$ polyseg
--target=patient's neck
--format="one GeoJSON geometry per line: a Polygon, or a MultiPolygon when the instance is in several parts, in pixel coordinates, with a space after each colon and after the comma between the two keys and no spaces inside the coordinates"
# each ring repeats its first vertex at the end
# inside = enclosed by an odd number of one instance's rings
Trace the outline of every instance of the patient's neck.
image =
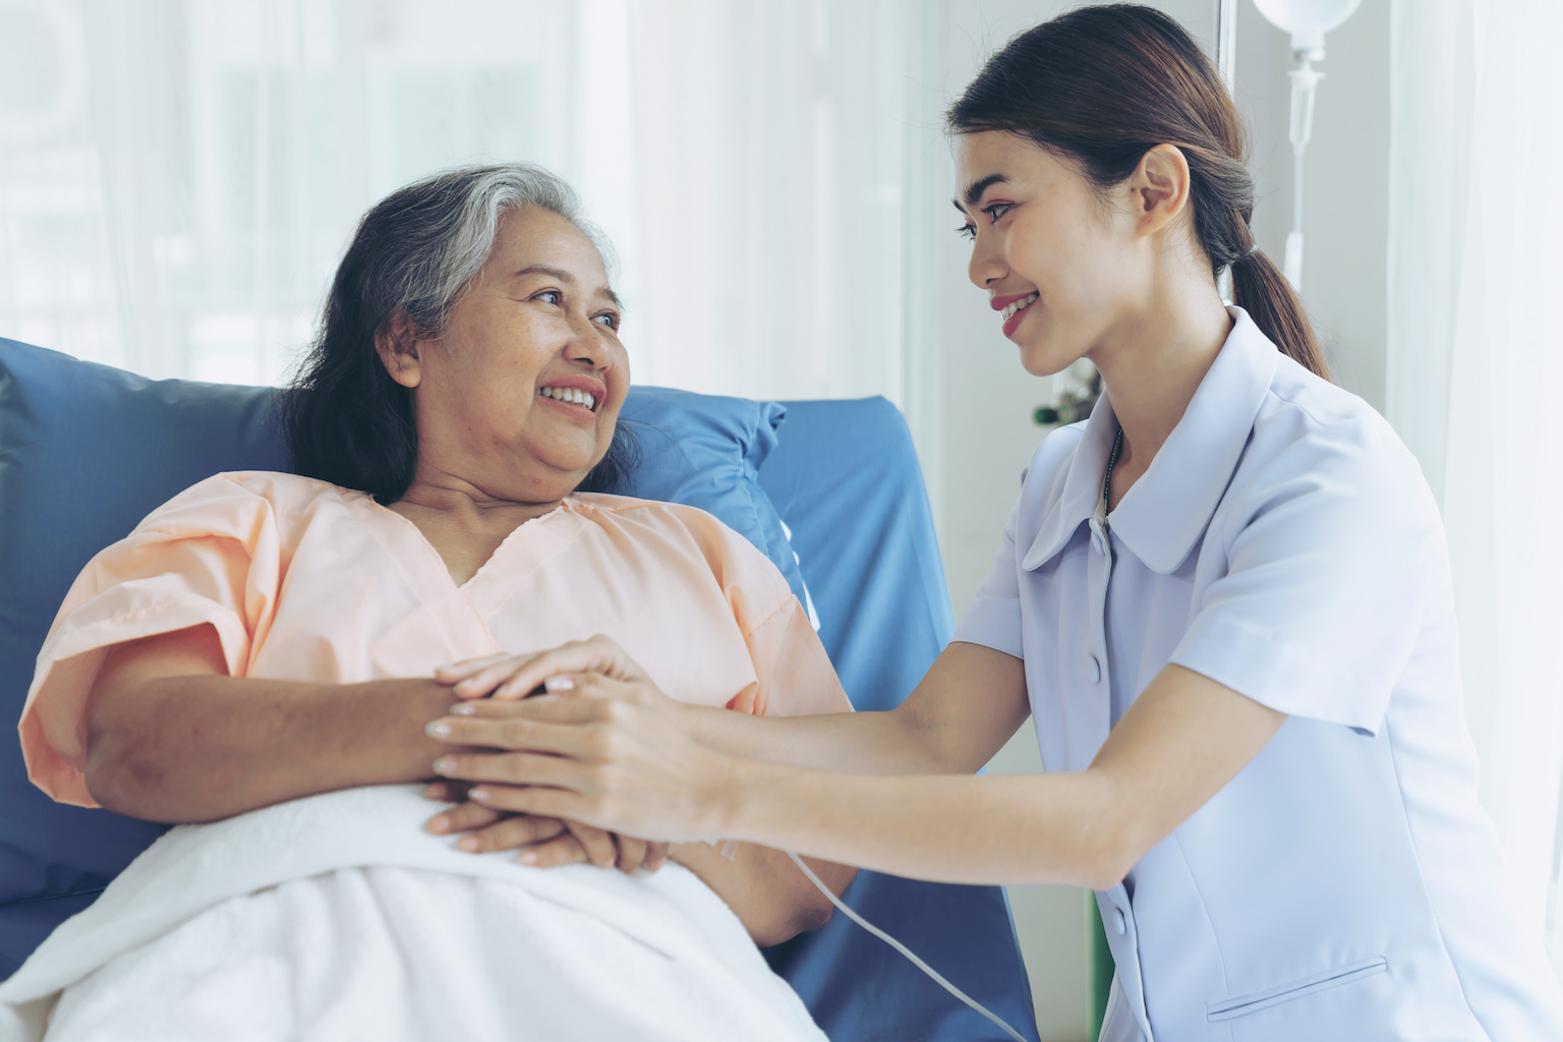
{"type": "Polygon", "coordinates": [[[436,473],[417,476],[402,498],[388,507],[413,523],[441,557],[454,583],[460,586],[475,574],[515,529],[558,508],[564,496],[534,501],[508,499],[454,475],[436,473]]]}
{"type": "Polygon", "coordinates": [[[419,458],[411,484],[392,508],[410,517],[416,514],[438,519],[452,527],[476,533],[507,532],[528,521],[552,512],[574,487],[564,476],[527,474],[524,469],[507,467],[499,478],[493,480],[491,475],[471,475],[419,458]]]}

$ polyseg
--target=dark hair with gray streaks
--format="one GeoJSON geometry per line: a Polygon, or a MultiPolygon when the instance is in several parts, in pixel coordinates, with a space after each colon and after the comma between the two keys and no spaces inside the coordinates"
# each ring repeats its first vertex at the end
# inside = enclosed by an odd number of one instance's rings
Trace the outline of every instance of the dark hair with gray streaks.
{"type": "MultiPolygon", "coordinates": [[[[297,473],[368,492],[386,506],[400,498],[413,480],[418,442],[411,391],[392,380],[376,352],[375,339],[400,314],[406,315],[419,339],[440,337],[451,311],[492,253],[501,215],[507,210],[538,206],[570,220],[594,243],[608,267],[611,255],[603,238],[580,216],[576,195],[565,182],[539,167],[523,164],[459,167],[401,188],[365,214],[335,275],[317,335],[282,398],[283,422],[297,473]]],[[[627,479],[637,456],[636,440],[621,420],[608,453],[581,484],[579,491],[613,491],[627,479]]]]}

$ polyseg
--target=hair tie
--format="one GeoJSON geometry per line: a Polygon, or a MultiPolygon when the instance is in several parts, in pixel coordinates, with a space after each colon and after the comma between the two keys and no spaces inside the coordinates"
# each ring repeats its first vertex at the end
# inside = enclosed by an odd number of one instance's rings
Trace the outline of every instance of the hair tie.
{"type": "Polygon", "coordinates": [[[1247,260],[1260,251],[1260,245],[1255,241],[1250,247],[1233,262],[1233,266],[1247,260]]]}

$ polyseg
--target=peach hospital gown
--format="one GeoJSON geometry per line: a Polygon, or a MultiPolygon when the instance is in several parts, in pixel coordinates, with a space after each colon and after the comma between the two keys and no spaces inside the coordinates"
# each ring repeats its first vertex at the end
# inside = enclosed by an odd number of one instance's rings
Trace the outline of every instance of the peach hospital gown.
{"type": "Polygon", "coordinates": [[[336,684],[430,675],[439,665],[496,652],[523,653],[600,633],[615,638],[666,694],[687,702],[762,714],[836,713],[850,708],[823,648],[789,586],[766,557],[713,517],[692,507],[597,494],[571,495],[555,511],[517,527],[470,580],[457,587],[441,557],[413,523],[361,492],[281,472],[220,473],[183,491],[90,561],[70,590],[41,651],[19,728],[30,779],[58,801],[94,807],[83,776],[86,695],[107,648],[123,642],[209,623],[217,633],[230,675],[336,684]]]}

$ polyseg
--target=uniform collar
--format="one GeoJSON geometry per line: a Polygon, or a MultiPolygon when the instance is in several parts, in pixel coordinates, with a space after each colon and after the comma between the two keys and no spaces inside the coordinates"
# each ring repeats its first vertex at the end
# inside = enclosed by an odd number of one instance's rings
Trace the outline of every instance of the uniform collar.
{"type": "MultiPolygon", "coordinates": [[[[1279,352],[1241,308],[1228,307],[1235,325],[1182,417],[1148,469],[1109,516],[1112,531],[1144,565],[1161,574],[1174,572],[1201,538],[1229,484],[1275,372],[1279,352]]],[[[1028,572],[1044,565],[1064,548],[1081,524],[1096,516],[1101,503],[1103,476],[1119,425],[1107,395],[1102,394],[1085,425],[1082,438],[1070,458],[1061,494],[1048,506],[1035,539],[1021,563],[1028,572]]]]}

